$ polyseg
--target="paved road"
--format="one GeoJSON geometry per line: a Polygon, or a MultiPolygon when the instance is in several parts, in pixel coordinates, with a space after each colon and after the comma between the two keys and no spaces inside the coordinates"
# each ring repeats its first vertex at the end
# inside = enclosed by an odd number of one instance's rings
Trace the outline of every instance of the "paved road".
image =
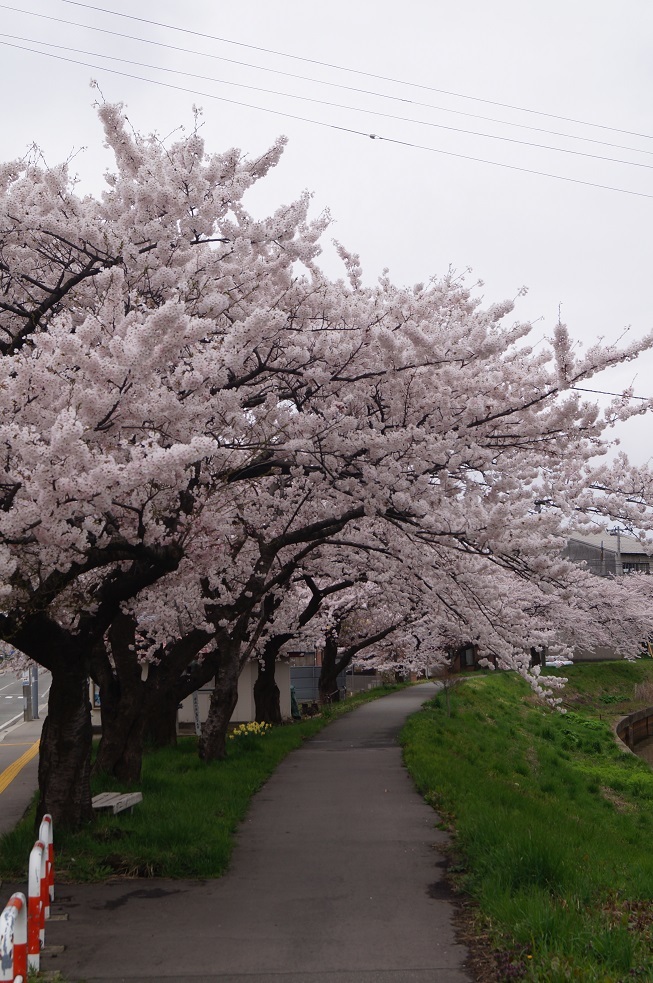
{"type": "MultiPolygon", "coordinates": [[[[23,692],[22,675],[12,671],[0,671],[0,740],[3,730],[23,719],[23,692]]],[[[39,715],[44,717],[47,710],[47,697],[51,681],[49,672],[41,670],[39,674],[39,715]]]]}
{"type": "Polygon", "coordinates": [[[456,942],[452,925],[453,905],[442,879],[444,834],[435,828],[438,817],[416,792],[403,766],[395,737],[406,717],[435,692],[435,685],[426,683],[366,705],[325,728],[320,735],[289,756],[257,796],[240,831],[230,871],[223,879],[210,882],[126,880],[99,885],[59,886],[55,910],[69,916],[69,921],[49,923],[47,944],[66,946],[62,955],[42,959],[44,970],[60,970],[69,981],[140,983],[165,980],[252,983],[468,983],[465,948],[456,942]]]}
{"type": "MultiPolygon", "coordinates": [[[[37,786],[38,760],[38,748],[43,720],[47,712],[47,697],[50,686],[50,674],[43,670],[39,675],[39,718],[28,722],[23,722],[22,680],[13,672],[5,671],[0,673],[0,835],[10,831],[23,816],[32,799],[37,786]]],[[[3,897],[0,902],[3,906],[7,898],[3,897]]]]}

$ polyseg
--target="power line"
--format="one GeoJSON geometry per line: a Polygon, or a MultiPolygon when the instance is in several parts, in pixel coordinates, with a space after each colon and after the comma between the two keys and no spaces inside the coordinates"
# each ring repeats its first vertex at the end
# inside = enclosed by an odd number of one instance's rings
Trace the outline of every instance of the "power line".
{"type": "MultiPolygon", "coordinates": [[[[653,151],[628,146],[577,134],[571,134],[532,125],[510,121],[435,105],[404,97],[315,78],[226,57],[136,36],[95,26],[35,12],[0,3],[0,9],[5,9],[42,19],[133,41],[227,63],[318,85],[371,96],[375,98],[404,103],[413,106],[515,128],[561,137],[565,139],[590,143],[640,154],[653,155],[653,151]]],[[[180,28],[169,28],[173,30],[185,30],[180,28]]],[[[404,86],[414,83],[402,82],[404,86]]],[[[596,124],[583,123],[590,127],[596,124]]],[[[529,110],[521,110],[525,112],[537,112],[529,110]]],[[[355,71],[347,68],[343,71],[355,71]]],[[[33,43],[49,43],[37,41],[33,43]]],[[[239,42],[227,42],[235,44],[239,42]]]]}
{"type": "Polygon", "coordinates": [[[376,74],[335,64],[232,40],[177,26],[144,18],[81,2],[81,0],[60,0],[67,4],[158,27],[241,47],[327,68],[346,72],[395,84],[406,85],[422,90],[435,92],[512,110],[546,117],[585,126],[589,126],[647,139],[653,139],[652,135],[628,130],[526,108],[430,86],[376,74]]]}
{"type": "Polygon", "coordinates": [[[575,386],[571,388],[575,391],[578,391],[615,397],[627,399],[635,399],[650,403],[652,399],[651,397],[643,397],[630,394],[617,393],[586,388],[575,386]]]}
{"type": "Polygon", "coordinates": [[[653,165],[635,161],[630,161],[564,148],[456,127],[429,121],[420,120],[315,98],[293,93],[283,92],[249,84],[230,81],[158,65],[128,59],[113,55],[76,48],[8,34],[0,34],[4,37],[93,57],[105,58],[125,64],[181,76],[264,93],[270,95],[293,99],[352,112],[370,114],[386,119],[439,129],[451,132],[494,140],[597,160],[653,170],[653,165]]]}
{"type": "Polygon", "coordinates": [[[195,95],[262,112],[266,112],[281,117],[320,126],[409,148],[503,168],[519,172],[585,186],[649,199],[653,199],[653,194],[644,193],[536,170],[426,146],[374,133],[370,133],[341,125],[313,119],[266,107],[258,106],[221,96],[158,80],[151,79],[103,66],[97,65],[48,52],[0,41],[3,46],[25,51],[46,57],[132,79],[195,95]]]}
{"type": "Polygon", "coordinates": [[[600,184],[583,180],[522,167],[489,160],[424,146],[392,138],[369,134],[372,139],[376,139],[425,151],[442,154],[460,159],[468,160],[505,168],[516,171],[582,185],[599,189],[613,191],[646,198],[653,199],[653,194],[649,194],[600,184]]]}

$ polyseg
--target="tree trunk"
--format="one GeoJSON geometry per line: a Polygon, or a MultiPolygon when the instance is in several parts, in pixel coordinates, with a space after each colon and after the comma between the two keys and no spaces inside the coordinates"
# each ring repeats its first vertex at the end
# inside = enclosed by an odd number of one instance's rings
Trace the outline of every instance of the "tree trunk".
{"type": "Polygon", "coordinates": [[[92,730],[90,703],[88,693],[88,678],[84,667],[72,661],[62,669],[53,673],[48,705],[48,713],[42,729],[38,775],[40,794],[36,819],[36,829],[45,813],[52,815],[54,829],[76,829],[93,819],[90,786],[91,751],[92,730]]]}
{"type": "Polygon", "coordinates": [[[318,683],[319,703],[325,704],[340,702],[340,691],[338,687],[337,677],[341,669],[338,660],[338,636],[335,632],[326,636],[323,652],[321,671],[318,683]]]}
{"type": "Polygon", "coordinates": [[[141,779],[145,724],[142,687],[133,687],[122,690],[117,714],[113,715],[103,714],[103,731],[100,745],[94,767],[94,773],[105,773],[128,785],[138,784],[141,779]]]}
{"type": "Polygon", "coordinates": [[[258,663],[258,676],[253,688],[256,721],[272,724],[282,724],[282,719],[280,705],[280,692],[275,679],[275,670],[277,655],[282,646],[289,636],[284,635],[274,637],[268,640],[261,658],[258,663]]]}
{"type": "Polygon", "coordinates": [[[241,670],[240,647],[238,643],[230,643],[220,648],[220,658],[215,677],[215,687],[212,693],[208,716],[203,725],[198,748],[199,756],[203,761],[222,760],[226,757],[226,742],[228,725],[236,705],[238,697],[238,682],[241,670]]]}
{"type": "MultiPolygon", "coordinates": [[[[107,634],[107,639],[111,649],[115,670],[111,668],[102,645],[103,671],[96,673],[99,678],[102,722],[102,735],[93,773],[106,773],[129,785],[138,784],[141,778],[144,729],[145,725],[144,712],[145,685],[135,649],[135,620],[130,616],[119,614],[112,623],[107,634]]],[[[94,654],[94,669],[97,664],[98,656],[97,650],[94,654]]]]}
{"type": "MultiPolygon", "coordinates": [[[[110,665],[104,646],[94,662],[94,674],[100,685],[103,734],[95,766],[95,772],[103,771],[128,784],[140,782],[145,744],[155,747],[175,746],[177,741],[177,705],[187,694],[188,665],[210,637],[206,632],[194,631],[158,652],[159,662],[141,665],[138,660],[134,621],[121,613],[114,620],[107,634],[114,665],[110,665]]],[[[201,667],[210,679],[214,673],[208,662],[201,667]]]]}
{"type": "Polygon", "coordinates": [[[328,704],[340,702],[341,695],[337,680],[337,674],[329,672],[325,673],[322,669],[318,683],[318,696],[320,704],[328,704]]]}
{"type": "Polygon", "coordinates": [[[27,618],[10,635],[15,646],[52,673],[52,681],[48,701],[48,713],[42,726],[38,774],[39,796],[36,819],[36,830],[45,812],[51,814],[56,828],[77,829],[93,818],[90,785],[92,735],[91,712],[88,690],[88,679],[90,672],[90,654],[93,642],[89,636],[85,639],[63,628],[42,610],[27,618]]]}
{"type": "Polygon", "coordinates": [[[201,661],[195,658],[206,637],[195,631],[194,633],[174,643],[169,654],[156,665],[150,665],[145,713],[146,723],[146,743],[152,747],[162,747],[177,746],[177,713],[180,703],[187,697],[212,680],[216,673],[219,657],[217,652],[208,653],[201,661]]]}
{"type": "MultiPolygon", "coordinates": [[[[98,689],[100,700],[100,716],[102,736],[99,743],[98,757],[103,756],[105,740],[110,730],[112,721],[118,716],[120,704],[121,689],[118,677],[108,658],[103,640],[102,639],[94,649],[91,661],[91,676],[98,689]]],[[[97,759],[93,768],[97,768],[97,759]]]]}
{"type": "Polygon", "coordinates": [[[155,692],[149,691],[147,696],[144,713],[144,721],[145,731],[144,735],[145,743],[149,748],[160,748],[175,747],[177,743],[177,716],[179,704],[179,700],[176,688],[166,688],[155,692]]]}
{"type": "Polygon", "coordinates": [[[255,717],[256,721],[271,724],[281,724],[282,720],[280,706],[280,692],[275,680],[274,663],[270,672],[267,668],[259,667],[258,677],[254,685],[255,717]]]}
{"type": "Polygon", "coordinates": [[[339,653],[339,638],[342,621],[336,627],[331,629],[327,634],[324,647],[322,668],[318,685],[320,702],[325,703],[337,702],[341,699],[336,677],[346,670],[356,656],[358,652],[381,641],[399,627],[399,622],[388,625],[379,631],[363,638],[345,648],[341,648],[339,653]]]}

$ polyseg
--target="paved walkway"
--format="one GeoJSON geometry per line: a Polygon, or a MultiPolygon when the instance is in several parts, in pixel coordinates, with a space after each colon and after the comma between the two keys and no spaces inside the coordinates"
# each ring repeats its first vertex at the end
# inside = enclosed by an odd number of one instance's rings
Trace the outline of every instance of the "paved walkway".
{"type": "Polygon", "coordinates": [[[453,907],[442,879],[443,858],[437,850],[446,843],[446,835],[434,828],[437,816],[416,792],[402,764],[396,736],[405,719],[436,691],[433,683],[411,688],[366,705],[336,721],[287,758],[255,798],[239,834],[229,873],[217,881],[125,880],[96,885],[59,885],[54,911],[69,915],[68,921],[49,922],[47,944],[66,946],[62,955],[42,958],[42,970],[59,970],[68,981],[139,983],[162,980],[247,983],[468,983],[472,979],[463,968],[467,950],[456,943],[452,926],[453,907]]]}

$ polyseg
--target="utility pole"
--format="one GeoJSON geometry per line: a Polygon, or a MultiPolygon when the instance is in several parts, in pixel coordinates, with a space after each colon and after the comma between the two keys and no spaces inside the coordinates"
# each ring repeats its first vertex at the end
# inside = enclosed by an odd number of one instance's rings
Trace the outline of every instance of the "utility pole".
{"type": "Polygon", "coordinates": [[[616,570],[616,576],[619,577],[623,575],[623,569],[621,553],[621,547],[620,538],[622,530],[618,525],[613,529],[608,531],[611,536],[616,536],[617,540],[617,546],[615,562],[616,570]]]}
{"type": "Polygon", "coordinates": [[[39,697],[38,694],[38,666],[31,666],[27,671],[23,673],[23,716],[25,721],[39,719],[38,706],[39,697]]]}

